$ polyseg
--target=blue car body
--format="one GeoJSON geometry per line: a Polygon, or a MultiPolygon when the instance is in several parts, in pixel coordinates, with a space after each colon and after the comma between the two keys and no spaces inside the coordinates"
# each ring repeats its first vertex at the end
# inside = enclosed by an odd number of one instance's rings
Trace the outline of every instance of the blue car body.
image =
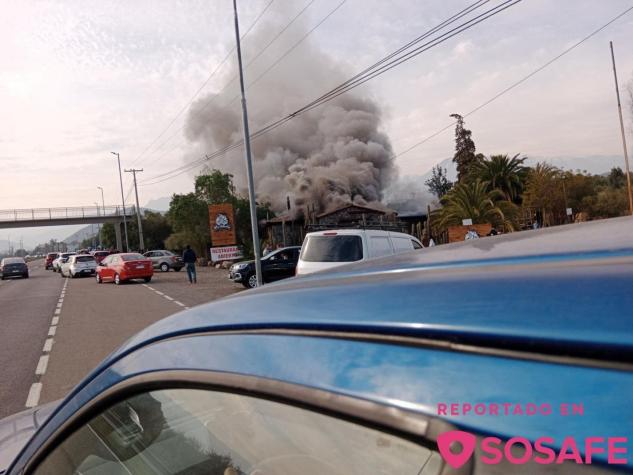
{"type": "MultiPolygon", "coordinates": [[[[210,384],[322,408],[351,417],[344,407],[329,406],[328,397],[341,397],[372,404],[372,411],[352,410],[354,418],[393,428],[380,411],[402,411],[404,421],[409,417],[436,423],[418,431],[420,439],[435,440],[428,427],[467,430],[480,436],[551,438],[556,449],[568,435],[580,440],[590,437],[625,437],[633,441],[633,219],[620,218],[493,237],[422,250],[290,280],[210,303],[167,318],[136,335],[104,361],[56,409],[19,452],[7,473],[19,473],[73,419],[88,407],[107,404],[108,398],[135,385],[183,385],[190,379],[211,377],[210,384]],[[437,414],[440,403],[464,405],[519,404],[549,405],[555,409],[551,415],[517,415],[437,414]],[[583,409],[581,414],[561,415],[561,404],[583,409]]],[[[628,463],[614,468],[633,471],[633,454],[628,454],[628,463]]],[[[606,468],[607,454],[597,454],[594,461],[606,468]]]]}

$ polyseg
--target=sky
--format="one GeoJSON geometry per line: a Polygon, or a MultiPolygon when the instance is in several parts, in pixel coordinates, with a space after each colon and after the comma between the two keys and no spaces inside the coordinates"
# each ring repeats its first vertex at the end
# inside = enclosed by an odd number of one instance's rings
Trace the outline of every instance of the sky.
{"type": "MultiPolygon", "coordinates": [[[[151,179],[207,152],[184,135],[189,100],[220,92],[230,98],[235,94],[233,14],[231,0],[43,1],[0,0],[0,168],[1,172],[0,209],[44,207],[89,206],[102,200],[97,186],[104,187],[106,204],[120,204],[121,194],[115,152],[120,153],[123,168],[141,168],[139,196],[142,206],[156,199],[191,190],[194,171],[154,185],[151,179]]],[[[453,154],[453,133],[451,128],[405,154],[400,153],[451,123],[450,113],[466,114],[633,5],[633,0],[524,0],[513,7],[367,83],[357,93],[377,101],[381,111],[381,127],[391,140],[400,177],[418,176],[453,154]]],[[[605,161],[605,172],[622,154],[608,41],[614,42],[629,141],[633,149],[632,119],[624,87],[633,77],[633,11],[538,74],[465,120],[480,153],[519,153],[534,158],[563,158],[569,163],[586,156],[605,161]]],[[[411,1],[347,0],[270,71],[269,78],[246,89],[252,115],[276,120],[284,114],[264,100],[277,74],[303,85],[306,103],[422,33],[473,2],[437,0],[411,1]],[[317,52],[331,59],[337,71],[315,78],[310,69],[299,66],[317,52]]],[[[268,5],[267,10],[242,41],[247,85],[340,4],[341,0],[272,0],[239,1],[242,34],[268,5]],[[305,8],[304,12],[262,55],[251,61],[287,22],[305,8]]],[[[46,235],[46,230],[25,230],[26,241],[46,235]]],[[[124,195],[132,200],[130,173],[124,175],[124,195]]],[[[60,237],[73,232],[70,228],[53,232],[60,237]]],[[[239,110],[239,100],[231,104],[239,110]]]]}

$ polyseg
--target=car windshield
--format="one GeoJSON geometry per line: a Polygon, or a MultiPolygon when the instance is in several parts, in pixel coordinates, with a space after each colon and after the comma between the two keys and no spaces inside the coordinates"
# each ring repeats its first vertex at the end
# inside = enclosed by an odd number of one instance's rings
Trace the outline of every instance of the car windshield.
{"type": "Polygon", "coordinates": [[[120,256],[123,261],[125,261],[146,260],[146,257],[140,254],[139,254],[133,253],[135,254],[124,254],[120,256]]]}
{"type": "Polygon", "coordinates": [[[95,261],[94,257],[90,256],[78,256],[75,258],[75,262],[95,262],[95,261]]]}
{"type": "Polygon", "coordinates": [[[107,256],[109,253],[106,251],[98,251],[94,253],[94,256],[102,257],[103,256],[107,256]]]}
{"type": "Polygon", "coordinates": [[[6,258],[2,261],[3,263],[3,265],[25,263],[24,259],[22,258],[6,258]]]}
{"type": "Polygon", "coordinates": [[[302,260],[310,262],[352,262],[360,260],[363,258],[362,242],[360,236],[350,235],[335,235],[331,236],[309,236],[306,240],[301,255],[302,260]]]}

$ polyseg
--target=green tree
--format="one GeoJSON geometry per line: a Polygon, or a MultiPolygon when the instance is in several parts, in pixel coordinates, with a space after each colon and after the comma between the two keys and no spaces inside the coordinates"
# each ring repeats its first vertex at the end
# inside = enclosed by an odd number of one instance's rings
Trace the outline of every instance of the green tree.
{"type": "Polygon", "coordinates": [[[145,248],[146,250],[159,249],[164,249],[166,240],[172,233],[172,228],[166,216],[162,213],[150,211],[145,211],[142,221],[145,248]]]}
{"type": "Polygon", "coordinates": [[[561,170],[546,163],[541,162],[529,171],[523,196],[523,202],[524,206],[535,209],[540,215],[543,225],[547,226],[564,223],[566,219],[565,204],[565,198],[563,186],[563,174],[561,170]]]}
{"type": "Polygon", "coordinates": [[[626,184],[626,176],[620,167],[615,167],[611,169],[611,170],[608,176],[608,182],[610,187],[616,189],[624,187],[626,184]]]}
{"type": "Polygon", "coordinates": [[[436,214],[438,226],[443,229],[452,225],[461,225],[463,219],[472,219],[473,224],[489,223],[496,227],[504,227],[509,231],[517,230],[519,209],[511,202],[504,199],[503,194],[498,190],[488,190],[488,184],[480,180],[475,180],[467,183],[458,183],[442,198],[442,208],[436,214]]]}
{"type": "Polygon", "coordinates": [[[213,169],[210,174],[203,174],[196,177],[195,182],[195,192],[198,197],[209,204],[216,204],[229,203],[234,204],[237,197],[233,181],[233,175],[213,169]]]}
{"type": "Polygon", "coordinates": [[[440,199],[452,188],[453,184],[447,177],[447,171],[439,165],[432,167],[432,173],[430,178],[424,182],[430,192],[440,199]]]}
{"type": "Polygon", "coordinates": [[[478,158],[474,141],[472,139],[472,132],[464,127],[464,120],[462,116],[458,114],[454,114],[450,115],[457,120],[455,132],[455,152],[453,160],[457,167],[457,178],[458,182],[462,183],[468,179],[472,167],[476,162],[478,158]]]}
{"type": "Polygon", "coordinates": [[[210,241],[208,208],[207,204],[194,193],[186,194],[174,194],[171,199],[169,211],[167,213],[167,219],[172,228],[173,232],[167,239],[166,246],[175,250],[181,250],[186,244],[191,245],[198,255],[205,256],[208,254],[207,250],[210,245],[210,241]]]}
{"type": "Polygon", "coordinates": [[[471,171],[474,177],[488,184],[488,190],[491,191],[497,189],[503,193],[505,199],[516,203],[520,202],[521,196],[528,173],[528,168],[523,165],[527,157],[519,158],[519,153],[511,158],[507,155],[493,155],[489,159],[481,158],[474,163],[471,171]]]}

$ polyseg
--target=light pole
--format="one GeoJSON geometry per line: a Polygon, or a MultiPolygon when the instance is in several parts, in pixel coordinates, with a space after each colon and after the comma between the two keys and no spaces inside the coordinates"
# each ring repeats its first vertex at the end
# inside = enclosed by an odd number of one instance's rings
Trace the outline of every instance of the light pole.
{"type": "Polygon", "coordinates": [[[236,0],[233,0],[234,14],[234,21],[236,41],[236,48],[238,63],[241,96],[243,127],[245,151],[245,161],[246,161],[248,189],[250,208],[250,214],[252,230],[253,248],[255,260],[255,267],[258,287],[263,285],[260,247],[258,227],[256,198],[254,185],[250,138],[247,108],[247,104],[245,94],[244,78],[242,64],[238,14],[236,0]]]}
{"type": "MultiPolygon", "coordinates": [[[[97,223],[98,229],[98,240],[99,248],[102,248],[102,245],[100,231],[100,223],[97,223]]],[[[97,215],[100,216],[101,214],[100,210],[100,206],[98,202],[94,202],[94,203],[96,206],[97,211],[97,215]]]]}
{"type": "Polygon", "coordinates": [[[122,202],[123,210],[123,215],[124,231],[126,248],[126,252],[129,252],[129,245],[127,227],[126,216],[125,201],[123,187],[122,179],[122,175],[120,161],[120,157],[119,153],[115,152],[111,152],[112,154],[117,156],[119,176],[120,178],[120,185],[122,202]]]}
{"type": "MultiPolygon", "coordinates": [[[[103,215],[104,217],[106,213],[105,206],[104,195],[104,191],[103,187],[99,186],[96,187],[100,190],[102,199],[102,209],[103,215]]],[[[99,243],[101,248],[103,248],[103,245],[102,238],[99,230],[99,243]]]]}

